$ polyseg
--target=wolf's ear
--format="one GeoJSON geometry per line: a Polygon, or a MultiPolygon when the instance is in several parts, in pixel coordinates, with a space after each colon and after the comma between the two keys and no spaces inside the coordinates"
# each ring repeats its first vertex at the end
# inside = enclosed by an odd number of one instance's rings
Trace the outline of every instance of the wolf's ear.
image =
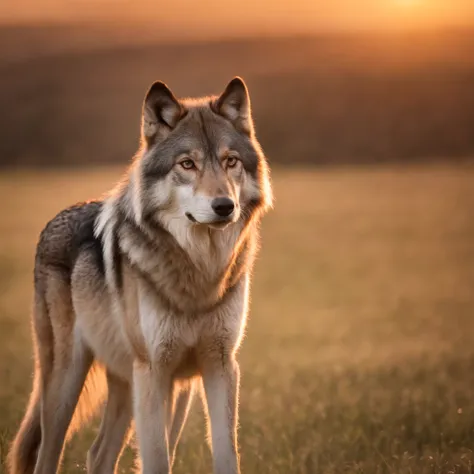
{"type": "Polygon", "coordinates": [[[225,90],[219,98],[215,102],[214,106],[217,113],[223,116],[233,123],[236,128],[250,134],[253,129],[251,114],[251,107],[249,93],[244,81],[239,77],[235,77],[227,86],[225,90]]]}
{"type": "Polygon", "coordinates": [[[167,86],[162,81],[156,81],[150,88],[145,98],[143,106],[142,127],[142,133],[148,144],[151,144],[158,140],[166,137],[169,133],[177,124],[184,114],[184,109],[167,86]]]}

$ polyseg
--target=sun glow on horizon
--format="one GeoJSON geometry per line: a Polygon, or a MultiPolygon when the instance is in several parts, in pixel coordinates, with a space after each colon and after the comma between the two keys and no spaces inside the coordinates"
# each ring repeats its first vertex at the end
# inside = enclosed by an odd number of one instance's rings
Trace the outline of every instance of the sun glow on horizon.
{"type": "Polygon", "coordinates": [[[181,37],[185,35],[232,35],[243,36],[251,34],[332,31],[390,30],[394,29],[423,28],[463,25],[474,26],[474,0],[283,0],[279,3],[272,0],[243,0],[238,9],[221,0],[206,0],[199,2],[192,0],[164,0],[160,2],[153,0],[73,0],[2,0],[0,4],[0,22],[66,22],[89,21],[129,25],[133,23],[153,27],[153,31],[181,37]]]}
{"type": "Polygon", "coordinates": [[[385,11],[387,25],[391,25],[395,27],[411,27],[409,26],[420,27],[441,23],[444,16],[439,13],[439,0],[388,0],[386,4],[385,11]]]}

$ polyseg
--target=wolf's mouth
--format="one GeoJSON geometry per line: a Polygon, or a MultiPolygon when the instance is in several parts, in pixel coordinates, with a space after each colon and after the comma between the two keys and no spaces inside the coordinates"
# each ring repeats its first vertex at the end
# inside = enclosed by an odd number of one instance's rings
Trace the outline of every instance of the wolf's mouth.
{"type": "Polygon", "coordinates": [[[197,220],[193,217],[191,213],[187,212],[185,214],[186,216],[191,222],[196,223],[197,223],[197,220]]]}
{"type": "Polygon", "coordinates": [[[197,220],[191,213],[187,212],[186,211],[185,215],[192,223],[208,225],[210,227],[218,229],[221,229],[225,227],[232,222],[232,219],[226,218],[219,218],[212,222],[208,222],[204,223],[197,220]]]}

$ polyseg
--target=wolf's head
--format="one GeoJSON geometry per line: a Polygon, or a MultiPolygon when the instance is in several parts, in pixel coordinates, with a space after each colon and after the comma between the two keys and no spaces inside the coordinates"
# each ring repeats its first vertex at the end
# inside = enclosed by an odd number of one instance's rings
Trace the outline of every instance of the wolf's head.
{"type": "Polygon", "coordinates": [[[255,136],[247,87],[241,78],[235,78],[230,82],[221,96],[178,100],[163,82],[155,82],[148,91],[143,104],[142,127],[142,149],[131,177],[134,187],[133,204],[136,220],[150,219],[168,227],[170,223],[189,226],[205,226],[221,229],[261,212],[270,206],[272,198],[267,163],[255,136]]]}

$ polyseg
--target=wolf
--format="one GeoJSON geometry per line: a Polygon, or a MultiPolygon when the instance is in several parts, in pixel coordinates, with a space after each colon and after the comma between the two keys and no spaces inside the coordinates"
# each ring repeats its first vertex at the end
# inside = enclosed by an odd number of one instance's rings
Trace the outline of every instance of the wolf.
{"type": "Polygon", "coordinates": [[[229,83],[221,95],[194,99],[177,99],[165,83],[157,80],[146,93],[142,109],[140,146],[122,180],[103,199],[77,204],[59,213],[45,227],[40,236],[35,257],[32,323],[35,358],[35,377],[28,407],[8,456],[10,474],[54,474],[59,468],[65,440],[91,416],[107,394],[99,432],[87,455],[87,471],[93,474],[115,474],[118,460],[134,424],[138,447],[138,461],[143,474],[170,474],[177,446],[195,392],[200,392],[207,408],[215,474],[238,474],[240,469],[237,437],[239,384],[239,367],[236,356],[246,325],[251,274],[259,243],[259,229],[262,216],[273,204],[268,162],[255,135],[247,86],[238,76],[229,83]]]}

